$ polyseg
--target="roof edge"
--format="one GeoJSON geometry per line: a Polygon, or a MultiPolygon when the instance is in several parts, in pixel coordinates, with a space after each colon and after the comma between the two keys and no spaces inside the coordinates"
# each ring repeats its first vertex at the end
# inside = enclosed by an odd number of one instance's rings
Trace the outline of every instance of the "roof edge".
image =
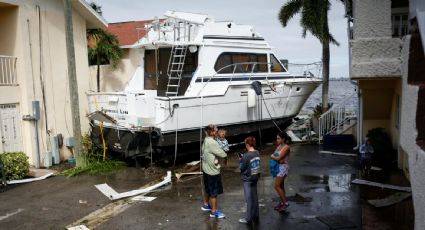
{"type": "Polygon", "coordinates": [[[108,25],[108,22],[100,15],[93,9],[91,7],[85,0],[74,0],[72,1],[74,9],[80,13],[87,21],[87,29],[92,29],[97,28],[106,29],[108,25]]]}

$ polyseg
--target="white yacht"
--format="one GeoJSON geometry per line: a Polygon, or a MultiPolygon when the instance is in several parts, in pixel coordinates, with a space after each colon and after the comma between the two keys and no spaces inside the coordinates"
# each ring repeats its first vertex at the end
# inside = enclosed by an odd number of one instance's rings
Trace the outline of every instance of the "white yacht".
{"type": "Polygon", "coordinates": [[[167,147],[182,144],[199,142],[203,135],[202,128],[211,123],[227,130],[228,137],[255,132],[277,126],[284,128],[289,125],[292,118],[297,115],[304,103],[321,81],[310,74],[299,76],[291,75],[274,54],[268,43],[250,25],[241,25],[228,21],[216,21],[207,15],[182,12],[167,11],[163,19],[155,20],[143,29],[149,30],[132,48],[138,49],[142,55],[139,66],[123,92],[112,92],[88,93],[90,116],[93,125],[92,134],[94,142],[101,145],[102,135],[108,148],[123,154],[127,157],[148,156],[153,152],[164,151],[167,147]]]}

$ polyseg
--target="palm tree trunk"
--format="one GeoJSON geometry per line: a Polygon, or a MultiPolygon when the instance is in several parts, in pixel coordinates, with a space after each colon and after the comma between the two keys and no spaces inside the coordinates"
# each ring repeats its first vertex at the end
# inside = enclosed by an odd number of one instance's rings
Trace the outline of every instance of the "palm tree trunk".
{"type": "Polygon", "coordinates": [[[322,112],[326,112],[328,109],[328,104],[329,78],[329,68],[330,56],[329,43],[324,42],[324,44],[322,44],[322,55],[323,69],[322,88],[322,112]]]}
{"type": "Polygon", "coordinates": [[[97,83],[97,92],[100,92],[100,66],[98,63],[97,68],[97,73],[96,77],[97,83]]]}
{"type": "Polygon", "coordinates": [[[96,77],[97,81],[97,92],[100,92],[100,58],[98,54],[97,56],[97,73],[96,77]]]}

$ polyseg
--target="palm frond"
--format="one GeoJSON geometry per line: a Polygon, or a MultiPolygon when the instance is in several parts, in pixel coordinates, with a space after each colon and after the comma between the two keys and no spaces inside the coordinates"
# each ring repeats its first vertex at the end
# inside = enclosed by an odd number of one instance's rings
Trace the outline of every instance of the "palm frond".
{"type": "Polygon", "coordinates": [[[290,1],[283,5],[280,10],[279,13],[278,17],[283,27],[286,27],[289,20],[293,17],[302,9],[302,5],[303,1],[301,0],[290,0],[290,1]]]}

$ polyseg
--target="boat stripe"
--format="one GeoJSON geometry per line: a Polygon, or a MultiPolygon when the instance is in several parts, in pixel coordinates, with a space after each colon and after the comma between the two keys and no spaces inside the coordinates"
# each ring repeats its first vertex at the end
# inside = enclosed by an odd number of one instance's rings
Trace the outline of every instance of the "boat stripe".
{"type": "Polygon", "coordinates": [[[196,82],[219,82],[238,81],[258,80],[267,80],[265,79],[271,80],[288,79],[292,79],[307,78],[303,76],[287,76],[267,77],[262,77],[256,76],[258,77],[215,77],[211,78],[211,77],[198,78],[197,77],[196,82]]]}
{"type": "Polygon", "coordinates": [[[264,38],[260,37],[256,37],[240,36],[229,36],[211,35],[204,35],[203,38],[206,39],[215,39],[232,40],[255,40],[264,41],[264,38]]]}

